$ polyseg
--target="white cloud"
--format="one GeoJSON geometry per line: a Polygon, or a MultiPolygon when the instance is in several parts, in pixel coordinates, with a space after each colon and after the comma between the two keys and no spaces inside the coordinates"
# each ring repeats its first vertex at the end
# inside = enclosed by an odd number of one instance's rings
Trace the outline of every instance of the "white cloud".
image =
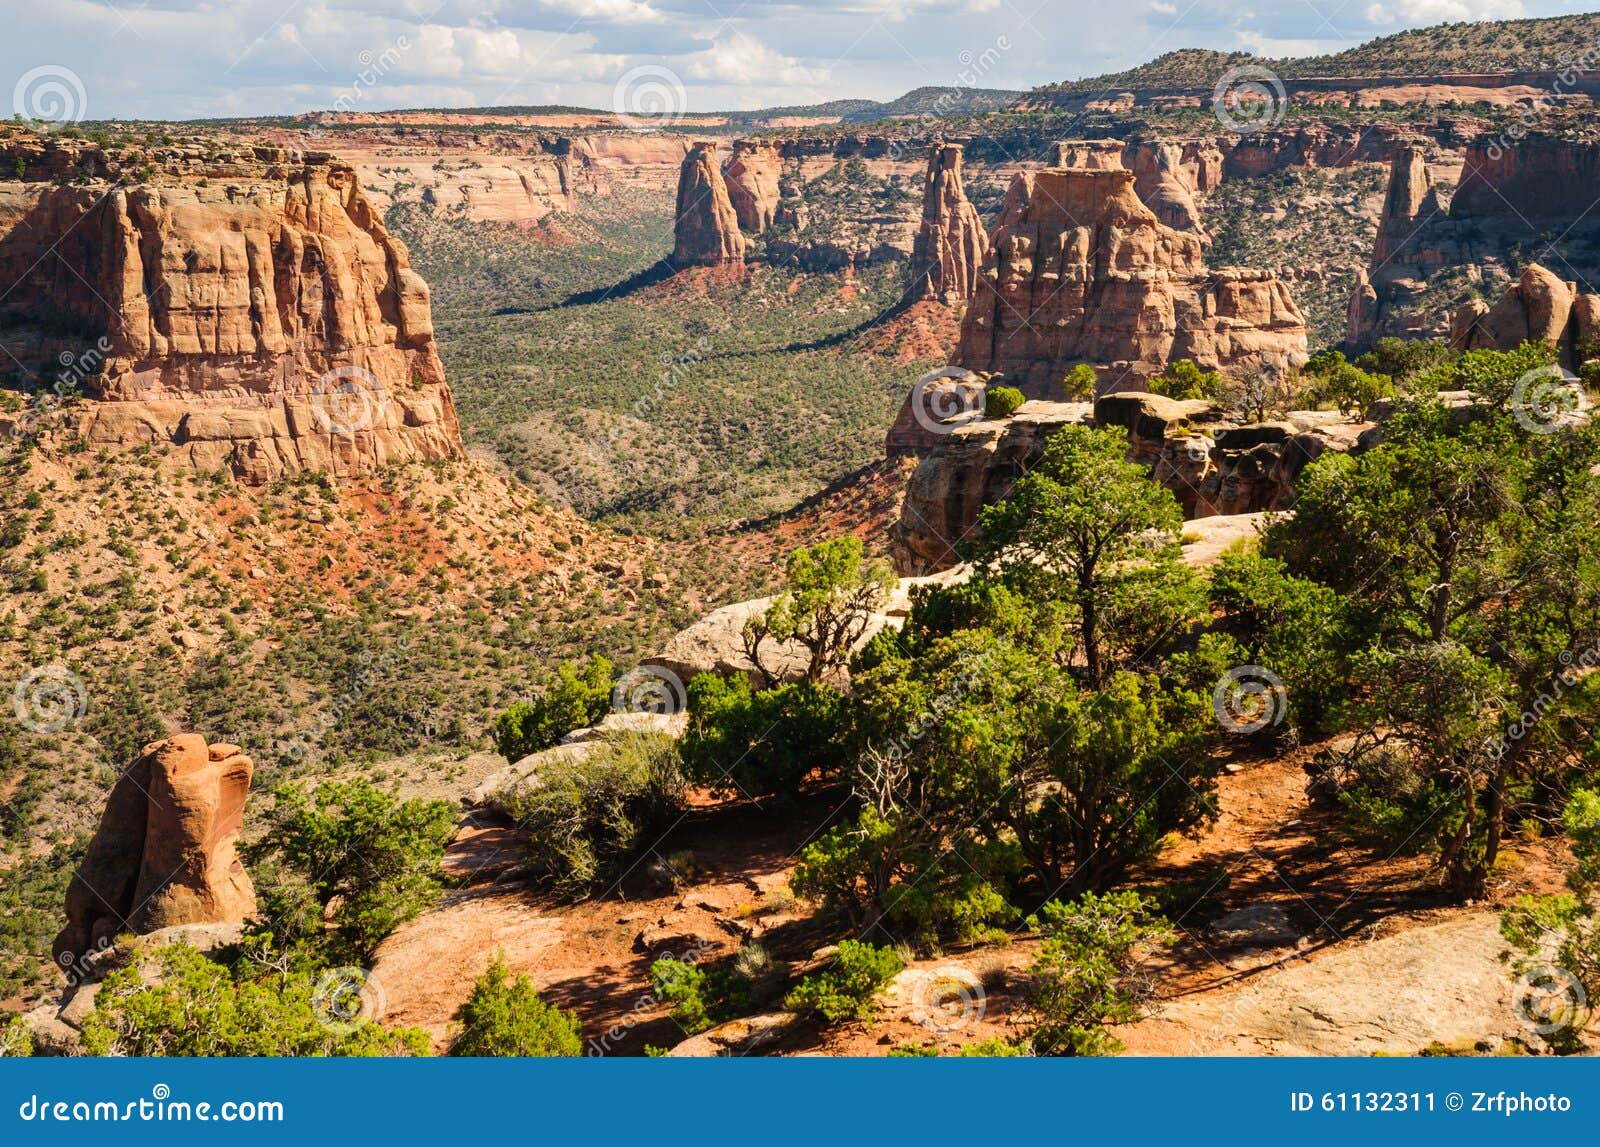
{"type": "Polygon", "coordinates": [[[1178,7],[1174,4],[1163,2],[1163,0],[1154,0],[1149,6],[1151,11],[1159,15],[1170,17],[1176,17],[1179,12],[1178,7]]]}
{"type": "Polygon", "coordinates": [[[806,68],[797,61],[774,50],[747,33],[737,32],[726,36],[714,42],[711,47],[688,57],[685,62],[685,78],[739,85],[785,85],[810,86],[827,82],[828,70],[806,68]]]}
{"type": "Polygon", "coordinates": [[[1439,23],[1520,18],[1528,14],[1521,0],[1390,0],[1390,3],[1374,3],[1365,10],[1365,17],[1370,23],[1382,25],[1401,24],[1408,26],[1425,26],[1439,23]]]}

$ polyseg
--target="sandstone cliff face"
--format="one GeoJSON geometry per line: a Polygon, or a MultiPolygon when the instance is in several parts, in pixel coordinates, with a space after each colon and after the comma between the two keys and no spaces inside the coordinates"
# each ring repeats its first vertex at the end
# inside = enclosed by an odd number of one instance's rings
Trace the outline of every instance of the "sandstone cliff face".
{"type": "MultiPolygon", "coordinates": [[[[260,147],[250,161],[228,160],[219,169],[179,160],[145,182],[113,187],[93,179],[79,186],[0,180],[0,278],[11,285],[0,322],[0,342],[34,374],[17,380],[45,390],[64,372],[97,400],[74,407],[71,423],[94,444],[169,443],[177,460],[209,471],[225,466],[252,483],[308,468],[345,476],[397,460],[454,458],[461,450],[457,420],[434,343],[428,287],[409,265],[405,246],[388,234],[349,168],[322,157],[260,147]]],[[[79,172],[96,165],[95,150],[78,155],[79,172]]]]}
{"type": "Polygon", "coordinates": [[[697,142],[682,162],[678,187],[673,261],[678,266],[743,266],[746,251],[746,243],[716,157],[715,144],[708,142],[697,142]]]}
{"type": "Polygon", "coordinates": [[[187,734],[147,745],[112,789],[102,820],[68,889],[66,904],[67,923],[53,943],[53,955],[62,967],[70,967],[120,932],[146,933],[177,925],[245,921],[256,909],[253,885],[234,851],[253,770],[252,762],[231,745],[208,745],[202,736],[187,734]]]}
{"type": "Polygon", "coordinates": [[[1534,339],[1556,348],[1562,365],[1575,369],[1583,352],[1600,334],[1600,295],[1579,293],[1575,283],[1567,282],[1537,263],[1531,263],[1492,307],[1476,299],[1462,305],[1451,318],[1450,345],[1462,350],[1477,349],[1509,350],[1534,339]]]}
{"type": "Polygon", "coordinates": [[[781,157],[775,147],[762,141],[736,140],[733,146],[733,153],[724,174],[729,197],[742,230],[756,234],[766,231],[774,224],[780,196],[781,157]]]}
{"type": "MultiPolygon", "coordinates": [[[[1457,142],[1465,156],[1461,179],[1448,203],[1435,185],[1417,141],[1396,146],[1383,216],[1369,269],[1358,281],[1350,304],[1346,340],[1350,350],[1361,351],[1381,337],[1452,337],[1474,345],[1495,345],[1500,335],[1486,330],[1475,337],[1469,330],[1489,309],[1462,302],[1463,281],[1492,287],[1505,282],[1509,271],[1520,268],[1530,250],[1544,259],[1559,258],[1562,271],[1591,282],[1600,276],[1600,221],[1589,209],[1593,196],[1584,189],[1600,172],[1600,141],[1531,133],[1520,140],[1480,136],[1457,142]]],[[[1517,327],[1516,301],[1506,302],[1491,326],[1508,334],[1517,327]]],[[[1533,281],[1528,288],[1536,295],[1554,291],[1533,281]]],[[[1539,316],[1534,325],[1543,327],[1549,316],[1539,316]]],[[[1539,336],[1559,341],[1549,330],[1539,336]]]]}
{"type": "Polygon", "coordinates": [[[1212,368],[1292,359],[1306,354],[1306,326],[1286,286],[1271,273],[1238,269],[1207,271],[1199,237],[1164,226],[1135,194],[1133,173],[1119,170],[1049,169],[1017,176],[1010,186],[961,334],[956,362],[972,370],[1000,372],[1032,397],[1051,397],[1051,389],[1073,363],[1128,363],[1130,374],[1154,373],[1172,359],[1187,358],[1212,368]]]}
{"type": "Polygon", "coordinates": [[[976,208],[967,200],[962,179],[963,148],[959,145],[943,145],[931,149],[925,181],[922,216],[911,258],[911,298],[934,299],[961,305],[971,296],[980,267],[988,252],[988,236],[976,208]]]}

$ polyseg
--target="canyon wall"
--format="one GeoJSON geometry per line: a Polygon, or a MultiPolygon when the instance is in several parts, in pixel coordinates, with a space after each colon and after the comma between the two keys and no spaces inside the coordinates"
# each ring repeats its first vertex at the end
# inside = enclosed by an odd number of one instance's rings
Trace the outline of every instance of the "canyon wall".
{"type": "MultiPolygon", "coordinates": [[[[1395,149],[1383,215],[1368,270],[1359,276],[1350,302],[1346,334],[1347,349],[1361,352],[1381,337],[1453,338],[1465,345],[1497,345],[1506,332],[1524,327],[1511,312],[1520,306],[1522,273],[1538,261],[1562,273],[1548,276],[1557,286],[1542,286],[1544,271],[1526,285],[1530,296],[1560,294],[1566,280],[1600,283],[1600,221],[1590,209],[1594,195],[1587,189],[1600,174],[1600,139],[1531,132],[1518,139],[1480,134],[1464,142],[1460,182],[1448,196],[1436,184],[1437,160],[1430,164],[1426,141],[1413,141],[1395,149]],[[1511,301],[1493,304],[1499,314],[1475,335],[1472,331],[1490,314],[1491,301],[1509,289],[1511,301]]],[[[1537,316],[1530,329],[1548,325],[1537,316]]]]}
{"type": "Polygon", "coordinates": [[[305,468],[345,476],[396,461],[444,459],[461,454],[459,428],[434,342],[428,286],[410,267],[404,245],[388,233],[350,168],[324,155],[261,146],[236,154],[169,153],[138,174],[126,173],[94,145],[23,137],[0,145],[0,169],[25,175],[0,181],[0,343],[9,351],[13,382],[33,391],[82,390],[94,400],[65,407],[68,426],[98,445],[166,444],[177,462],[208,471],[226,467],[251,484],[305,468]],[[71,178],[37,178],[64,165],[71,178]]]}
{"type": "Polygon", "coordinates": [[[729,197],[742,230],[758,234],[773,226],[780,197],[779,183],[782,170],[782,159],[775,147],[763,141],[735,140],[732,155],[724,173],[729,197]]]}

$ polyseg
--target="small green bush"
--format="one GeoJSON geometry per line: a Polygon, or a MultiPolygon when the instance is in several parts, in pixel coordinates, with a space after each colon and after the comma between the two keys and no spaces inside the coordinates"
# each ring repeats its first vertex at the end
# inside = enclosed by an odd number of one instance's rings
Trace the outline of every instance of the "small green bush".
{"type": "Polygon", "coordinates": [[[512,762],[556,744],[570,731],[596,724],[610,710],[613,686],[611,661],[596,653],[583,664],[569,663],[561,665],[554,680],[544,694],[530,701],[517,701],[496,719],[494,729],[497,750],[512,762]]]}
{"type": "Polygon", "coordinates": [[[991,419],[1003,419],[1011,417],[1024,402],[1024,396],[1020,390],[1011,387],[1001,386],[988,389],[985,396],[985,416],[991,419]]]}
{"type": "Polygon", "coordinates": [[[1069,401],[1093,398],[1098,379],[1094,368],[1086,364],[1077,364],[1063,378],[1064,398],[1069,401]]]}
{"type": "Polygon", "coordinates": [[[1217,373],[1204,370],[1191,360],[1180,360],[1170,364],[1165,374],[1147,379],[1147,388],[1152,393],[1176,400],[1202,399],[1211,398],[1216,395],[1221,384],[1221,378],[1217,373]]]}
{"type": "Polygon", "coordinates": [[[452,1057],[574,1057],[582,1054],[581,1029],[575,1012],[564,1012],[542,1000],[529,977],[520,974],[512,981],[502,954],[497,954],[484,974],[478,978],[469,997],[460,1009],[461,1031],[448,1052],[452,1057]]]}
{"type": "Polygon", "coordinates": [[[1026,1057],[1029,1053],[1025,1046],[1008,1041],[1000,1037],[995,1037],[990,1039],[962,1045],[958,1052],[959,1057],[978,1058],[1026,1057]]]}
{"type": "Polygon", "coordinates": [[[806,977],[785,997],[784,1008],[804,1015],[815,1016],[830,1024],[853,1020],[869,1022],[873,1013],[873,1001],[878,991],[906,966],[892,948],[875,946],[861,941],[846,940],[841,942],[831,964],[821,972],[806,977]]]}
{"type": "Polygon", "coordinates": [[[695,1035],[716,1025],[749,1013],[751,1000],[748,980],[737,973],[723,969],[707,969],[695,963],[681,961],[670,956],[657,959],[651,966],[651,978],[656,996],[674,1005],[671,1016],[688,1035],[695,1035]]]}

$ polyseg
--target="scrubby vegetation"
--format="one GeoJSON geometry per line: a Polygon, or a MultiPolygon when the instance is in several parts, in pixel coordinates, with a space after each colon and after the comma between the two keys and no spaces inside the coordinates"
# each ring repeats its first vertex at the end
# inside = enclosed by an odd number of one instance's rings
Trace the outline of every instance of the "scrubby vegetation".
{"type": "Polygon", "coordinates": [[[575,1013],[563,1012],[543,1001],[526,974],[511,978],[502,955],[497,954],[476,984],[460,1012],[461,1028],[450,1048],[450,1055],[461,1057],[566,1057],[582,1055],[581,1029],[575,1013]]]}

